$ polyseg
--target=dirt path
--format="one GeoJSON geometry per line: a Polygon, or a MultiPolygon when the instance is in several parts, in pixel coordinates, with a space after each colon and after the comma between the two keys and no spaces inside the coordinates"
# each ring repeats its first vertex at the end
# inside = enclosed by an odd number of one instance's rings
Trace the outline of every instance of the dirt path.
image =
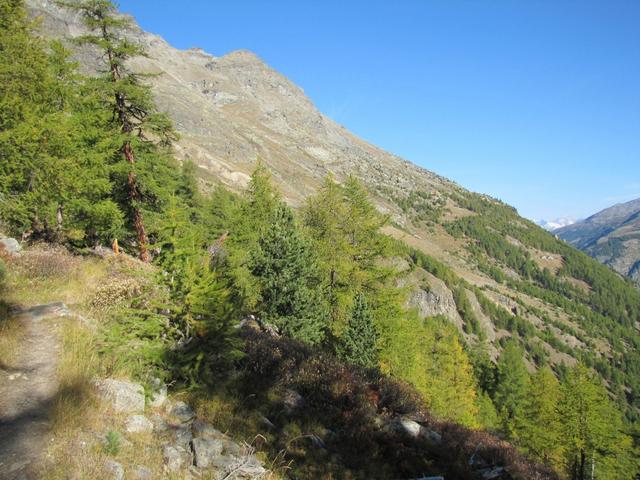
{"type": "Polygon", "coordinates": [[[24,338],[19,357],[10,371],[0,371],[0,480],[24,480],[36,478],[37,463],[44,451],[49,440],[49,415],[51,406],[57,392],[58,385],[56,373],[59,354],[59,342],[55,327],[51,319],[68,315],[69,311],[62,302],[32,307],[16,313],[24,328],[24,338]]]}

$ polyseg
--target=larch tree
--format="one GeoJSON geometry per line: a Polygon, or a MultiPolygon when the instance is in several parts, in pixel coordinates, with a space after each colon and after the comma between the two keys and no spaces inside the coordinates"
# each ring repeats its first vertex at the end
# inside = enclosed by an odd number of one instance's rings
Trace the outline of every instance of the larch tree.
{"type": "Polygon", "coordinates": [[[426,355],[423,366],[426,370],[426,396],[428,404],[435,414],[456,421],[473,428],[479,427],[475,383],[472,366],[455,330],[437,318],[427,320],[424,334],[426,355]]]}
{"type": "Polygon", "coordinates": [[[76,39],[79,43],[93,45],[100,51],[106,67],[97,85],[104,95],[105,102],[112,113],[111,123],[119,128],[119,138],[112,171],[114,179],[114,196],[125,212],[135,235],[140,259],[146,262],[150,261],[148,228],[145,221],[143,209],[157,210],[170,193],[175,166],[165,149],[176,137],[168,118],[157,111],[153,102],[150,87],[143,82],[147,75],[133,72],[127,66],[127,61],[133,57],[146,55],[145,50],[127,39],[124,33],[131,21],[117,14],[115,5],[110,0],[86,0],[81,1],[67,1],[59,3],[81,12],[89,33],[76,39]]]}
{"type": "Polygon", "coordinates": [[[633,456],[631,439],[623,433],[622,417],[611,400],[605,387],[592,371],[579,363],[569,371],[562,385],[562,393],[559,409],[562,421],[562,436],[565,458],[566,473],[573,480],[621,478],[634,478],[638,467],[638,460],[633,456]]]}
{"type": "Polygon", "coordinates": [[[519,444],[536,457],[547,464],[556,468],[560,467],[562,462],[562,423],[559,412],[560,402],[562,394],[559,381],[548,366],[543,366],[531,377],[522,406],[521,415],[515,419],[515,423],[519,444]]]}
{"type": "Polygon", "coordinates": [[[3,0],[0,4],[2,26],[0,33],[0,131],[0,218],[11,231],[33,239],[43,238],[49,241],[68,241],[82,245],[88,245],[100,238],[111,236],[122,228],[122,213],[111,197],[112,188],[107,161],[110,132],[104,125],[104,111],[88,86],[89,80],[77,73],[76,64],[69,60],[70,54],[59,41],[48,44],[31,32],[32,25],[27,17],[21,2],[3,0]]]}
{"type": "Polygon", "coordinates": [[[516,342],[512,340],[507,343],[499,358],[497,366],[497,383],[493,398],[495,404],[498,411],[502,418],[504,425],[504,430],[512,436],[516,433],[514,429],[515,419],[521,416],[522,407],[526,394],[529,379],[529,375],[523,360],[523,352],[516,342]]]}

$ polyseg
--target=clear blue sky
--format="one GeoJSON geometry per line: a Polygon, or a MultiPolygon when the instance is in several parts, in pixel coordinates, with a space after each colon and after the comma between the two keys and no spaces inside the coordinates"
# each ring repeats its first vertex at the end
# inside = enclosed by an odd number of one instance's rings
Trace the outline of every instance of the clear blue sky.
{"type": "Polygon", "coordinates": [[[200,47],[217,56],[238,49],[250,49],[305,90],[321,111],[365,139],[475,191],[486,193],[508,202],[529,218],[582,217],[617,202],[640,197],[640,0],[458,1],[454,0],[322,1],[235,0],[223,1],[189,0],[122,0],[120,9],[134,15],[144,29],[161,35],[177,48],[200,47]]]}

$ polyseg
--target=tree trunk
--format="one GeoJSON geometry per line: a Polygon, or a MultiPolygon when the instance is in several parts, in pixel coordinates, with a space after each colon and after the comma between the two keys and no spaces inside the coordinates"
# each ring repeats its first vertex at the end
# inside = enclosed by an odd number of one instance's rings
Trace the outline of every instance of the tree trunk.
{"type": "MultiPolygon", "coordinates": [[[[139,259],[147,264],[150,260],[150,256],[147,248],[148,240],[146,232],[142,213],[137,204],[140,199],[136,176],[134,171],[135,157],[130,141],[126,140],[122,148],[125,159],[131,166],[128,176],[128,181],[129,196],[133,213],[134,229],[135,227],[139,249],[139,259]]],[[[120,92],[115,92],[115,107],[119,122],[123,133],[128,134],[132,133],[133,127],[127,113],[126,98],[124,94],[120,92]]],[[[121,73],[118,65],[115,60],[113,50],[108,48],[107,53],[112,81],[115,84],[121,81],[121,73]]],[[[107,30],[106,25],[102,25],[102,33],[103,39],[108,40],[109,36],[107,30]]]]}
{"type": "Polygon", "coordinates": [[[146,263],[150,262],[150,256],[147,247],[148,239],[145,228],[142,213],[137,203],[140,199],[140,195],[138,189],[136,176],[133,167],[135,160],[130,142],[128,140],[124,145],[123,150],[126,160],[132,165],[132,169],[128,172],[128,180],[129,194],[133,209],[134,223],[134,227],[136,231],[139,248],[139,256],[142,261],[146,263]]]}
{"type": "Polygon", "coordinates": [[[586,465],[586,458],[585,451],[581,449],[580,454],[580,459],[579,476],[579,480],[586,480],[586,473],[585,469],[586,465]]]}

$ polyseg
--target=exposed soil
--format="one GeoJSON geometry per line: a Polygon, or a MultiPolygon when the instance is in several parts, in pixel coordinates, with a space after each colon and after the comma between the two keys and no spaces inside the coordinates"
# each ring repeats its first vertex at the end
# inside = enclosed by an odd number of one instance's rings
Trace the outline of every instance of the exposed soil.
{"type": "Polygon", "coordinates": [[[23,480],[37,478],[38,465],[50,436],[50,410],[58,388],[57,374],[56,374],[59,355],[59,340],[53,319],[68,315],[68,311],[65,305],[61,303],[44,304],[19,311],[16,315],[24,327],[23,345],[17,359],[9,370],[0,370],[0,480],[23,480]]]}

